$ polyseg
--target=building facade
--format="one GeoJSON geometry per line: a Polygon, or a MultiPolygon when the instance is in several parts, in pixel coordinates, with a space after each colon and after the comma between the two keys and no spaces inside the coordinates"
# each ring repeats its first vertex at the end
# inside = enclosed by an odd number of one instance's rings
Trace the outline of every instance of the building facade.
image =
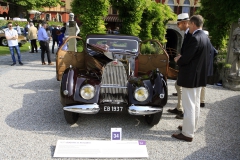
{"type": "MultiPolygon", "coordinates": [[[[71,11],[71,4],[72,0],[62,0],[60,1],[64,4],[62,5],[58,5],[55,7],[44,7],[44,11],[40,12],[40,18],[41,20],[50,21],[65,22],[69,21],[69,14],[71,11]]],[[[31,11],[29,12],[30,16],[30,19],[34,19],[35,16],[36,18],[36,12],[31,11]]]]}

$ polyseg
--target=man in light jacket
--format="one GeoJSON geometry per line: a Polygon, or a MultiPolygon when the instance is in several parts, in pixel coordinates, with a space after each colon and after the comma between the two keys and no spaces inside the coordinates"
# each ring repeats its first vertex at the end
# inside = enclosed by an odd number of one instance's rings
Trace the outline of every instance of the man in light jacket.
{"type": "Polygon", "coordinates": [[[31,42],[31,52],[29,53],[34,53],[34,48],[37,54],[38,51],[37,48],[37,42],[36,44],[38,30],[37,29],[31,21],[30,23],[30,27],[28,31],[28,38],[31,42]]]}

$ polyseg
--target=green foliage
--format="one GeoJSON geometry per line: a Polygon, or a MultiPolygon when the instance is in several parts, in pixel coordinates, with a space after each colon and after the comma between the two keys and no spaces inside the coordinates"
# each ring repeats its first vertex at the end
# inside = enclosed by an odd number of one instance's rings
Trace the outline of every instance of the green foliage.
{"type": "Polygon", "coordinates": [[[145,40],[152,39],[152,35],[151,31],[153,23],[156,22],[156,18],[158,14],[157,14],[158,12],[156,11],[158,11],[155,6],[156,6],[156,2],[152,3],[152,1],[148,0],[147,3],[146,7],[143,12],[142,17],[142,21],[140,23],[141,30],[139,36],[142,40],[145,40]]]}
{"type": "Polygon", "coordinates": [[[149,43],[145,43],[147,44],[142,44],[141,47],[141,54],[155,54],[156,52],[155,48],[149,43]]]}
{"type": "Polygon", "coordinates": [[[228,37],[230,30],[231,24],[237,21],[240,16],[240,10],[239,12],[240,5],[239,0],[230,0],[232,1],[220,0],[215,1],[209,0],[201,0],[201,7],[198,11],[198,13],[202,15],[205,19],[205,23],[204,26],[207,27],[210,34],[211,37],[212,35],[211,41],[214,46],[219,49],[227,47],[226,46],[228,37]]]}
{"type": "Polygon", "coordinates": [[[119,17],[122,21],[122,27],[120,31],[120,33],[129,35],[133,35],[138,36],[140,32],[141,28],[139,25],[139,24],[141,21],[143,10],[145,9],[146,5],[146,0],[123,0],[119,1],[113,0],[109,0],[113,7],[117,9],[119,12],[119,17]]]}
{"type": "Polygon", "coordinates": [[[53,25],[57,26],[58,25],[63,26],[63,23],[61,22],[49,21],[47,22],[49,26],[55,26],[53,25]]]}
{"type": "MultiPolygon", "coordinates": [[[[9,47],[4,46],[0,46],[0,56],[5,55],[10,55],[10,52],[9,47]]],[[[20,50],[21,54],[25,52],[29,52],[29,46],[30,46],[32,45],[28,42],[26,43],[20,47],[20,50]]],[[[38,43],[37,44],[38,46],[38,43]]]]}
{"type": "Polygon", "coordinates": [[[109,2],[108,0],[96,0],[98,1],[92,0],[87,0],[89,1],[83,0],[73,0],[72,5],[71,3],[73,13],[75,13],[75,15],[79,16],[79,18],[83,24],[81,27],[81,33],[80,33],[83,38],[85,38],[87,34],[94,33],[105,33],[105,29],[106,30],[103,17],[107,15],[108,14],[109,2]]]}
{"type": "Polygon", "coordinates": [[[152,30],[153,39],[155,39],[159,41],[163,44],[167,42],[167,40],[165,38],[167,28],[166,25],[167,24],[169,20],[175,20],[177,19],[177,15],[176,14],[172,12],[171,8],[167,5],[164,5],[160,3],[159,2],[156,6],[156,8],[158,11],[158,16],[156,17],[156,21],[153,25],[152,30]]]}
{"type": "Polygon", "coordinates": [[[144,10],[141,23],[140,24],[140,25],[142,29],[139,35],[139,37],[143,40],[150,39],[154,39],[159,40],[162,44],[167,42],[166,41],[165,36],[167,28],[166,27],[167,22],[170,20],[175,20],[176,18],[176,14],[173,13],[170,7],[161,3],[157,3],[154,1],[147,1],[147,4],[149,4],[144,10]]]}
{"type": "Polygon", "coordinates": [[[221,49],[223,50],[219,50],[219,52],[215,58],[215,67],[219,70],[220,70],[224,67],[226,63],[227,51],[226,49],[221,49]]]}
{"type": "MultiPolygon", "coordinates": [[[[8,22],[12,22],[13,24],[14,26],[16,22],[20,27],[25,27],[27,23],[26,21],[19,21],[5,20],[0,20],[0,27],[3,26],[7,26],[8,22]]],[[[62,25],[62,23],[60,22],[48,21],[48,25],[52,26],[53,25],[62,25]]],[[[35,25],[36,27],[36,24],[35,25]]]]}
{"type": "Polygon", "coordinates": [[[0,27],[7,25],[7,20],[0,20],[0,27]]]}
{"type": "Polygon", "coordinates": [[[151,41],[147,40],[147,41],[142,42],[141,47],[141,54],[163,54],[163,50],[159,44],[155,41],[151,41]]]}
{"type": "Polygon", "coordinates": [[[13,3],[15,3],[24,7],[25,9],[29,10],[33,9],[37,9],[40,10],[44,8],[42,7],[50,7],[57,6],[59,4],[61,5],[62,4],[61,0],[4,0],[2,1],[13,3]]]}
{"type": "Polygon", "coordinates": [[[232,66],[231,64],[226,63],[224,66],[224,68],[230,69],[232,66]]]}

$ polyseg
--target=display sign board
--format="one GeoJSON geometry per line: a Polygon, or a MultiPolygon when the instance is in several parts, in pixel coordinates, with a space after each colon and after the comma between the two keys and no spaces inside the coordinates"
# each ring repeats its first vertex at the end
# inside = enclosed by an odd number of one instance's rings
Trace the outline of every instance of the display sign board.
{"type": "Polygon", "coordinates": [[[148,158],[148,155],[146,145],[146,141],[141,140],[137,141],[102,141],[80,140],[58,140],[57,143],[54,154],[54,157],[66,157],[87,158],[148,158]]]}
{"type": "Polygon", "coordinates": [[[111,140],[122,140],[122,129],[120,128],[111,128],[111,140]]]}

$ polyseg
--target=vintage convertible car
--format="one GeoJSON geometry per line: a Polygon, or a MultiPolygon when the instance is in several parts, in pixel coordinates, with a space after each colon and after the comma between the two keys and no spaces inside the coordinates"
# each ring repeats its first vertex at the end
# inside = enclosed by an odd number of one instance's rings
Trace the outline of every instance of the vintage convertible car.
{"type": "Polygon", "coordinates": [[[145,116],[146,122],[150,125],[156,125],[160,121],[164,107],[167,102],[168,97],[167,80],[168,65],[169,61],[168,55],[159,42],[152,40],[142,42],[138,37],[122,35],[92,34],[87,36],[84,42],[82,38],[75,36],[68,37],[59,49],[56,56],[56,66],[57,80],[61,81],[60,91],[61,101],[63,107],[65,119],[69,124],[73,124],[78,120],[79,114],[115,113],[127,113],[133,115],[138,115],[145,116]],[[77,50],[75,47],[76,41],[78,45],[77,50]]]}
{"type": "MultiPolygon", "coordinates": [[[[8,44],[7,40],[5,36],[5,30],[7,29],[2,29],[4,30],[0,30],[0,45],[4,46],[8,46],[8,44]]],[[[19,46],[21,46],[27,42],[26,37],[22,36],[24,35],[19,35],[18,38],[18,42],[19,46]]]]}

